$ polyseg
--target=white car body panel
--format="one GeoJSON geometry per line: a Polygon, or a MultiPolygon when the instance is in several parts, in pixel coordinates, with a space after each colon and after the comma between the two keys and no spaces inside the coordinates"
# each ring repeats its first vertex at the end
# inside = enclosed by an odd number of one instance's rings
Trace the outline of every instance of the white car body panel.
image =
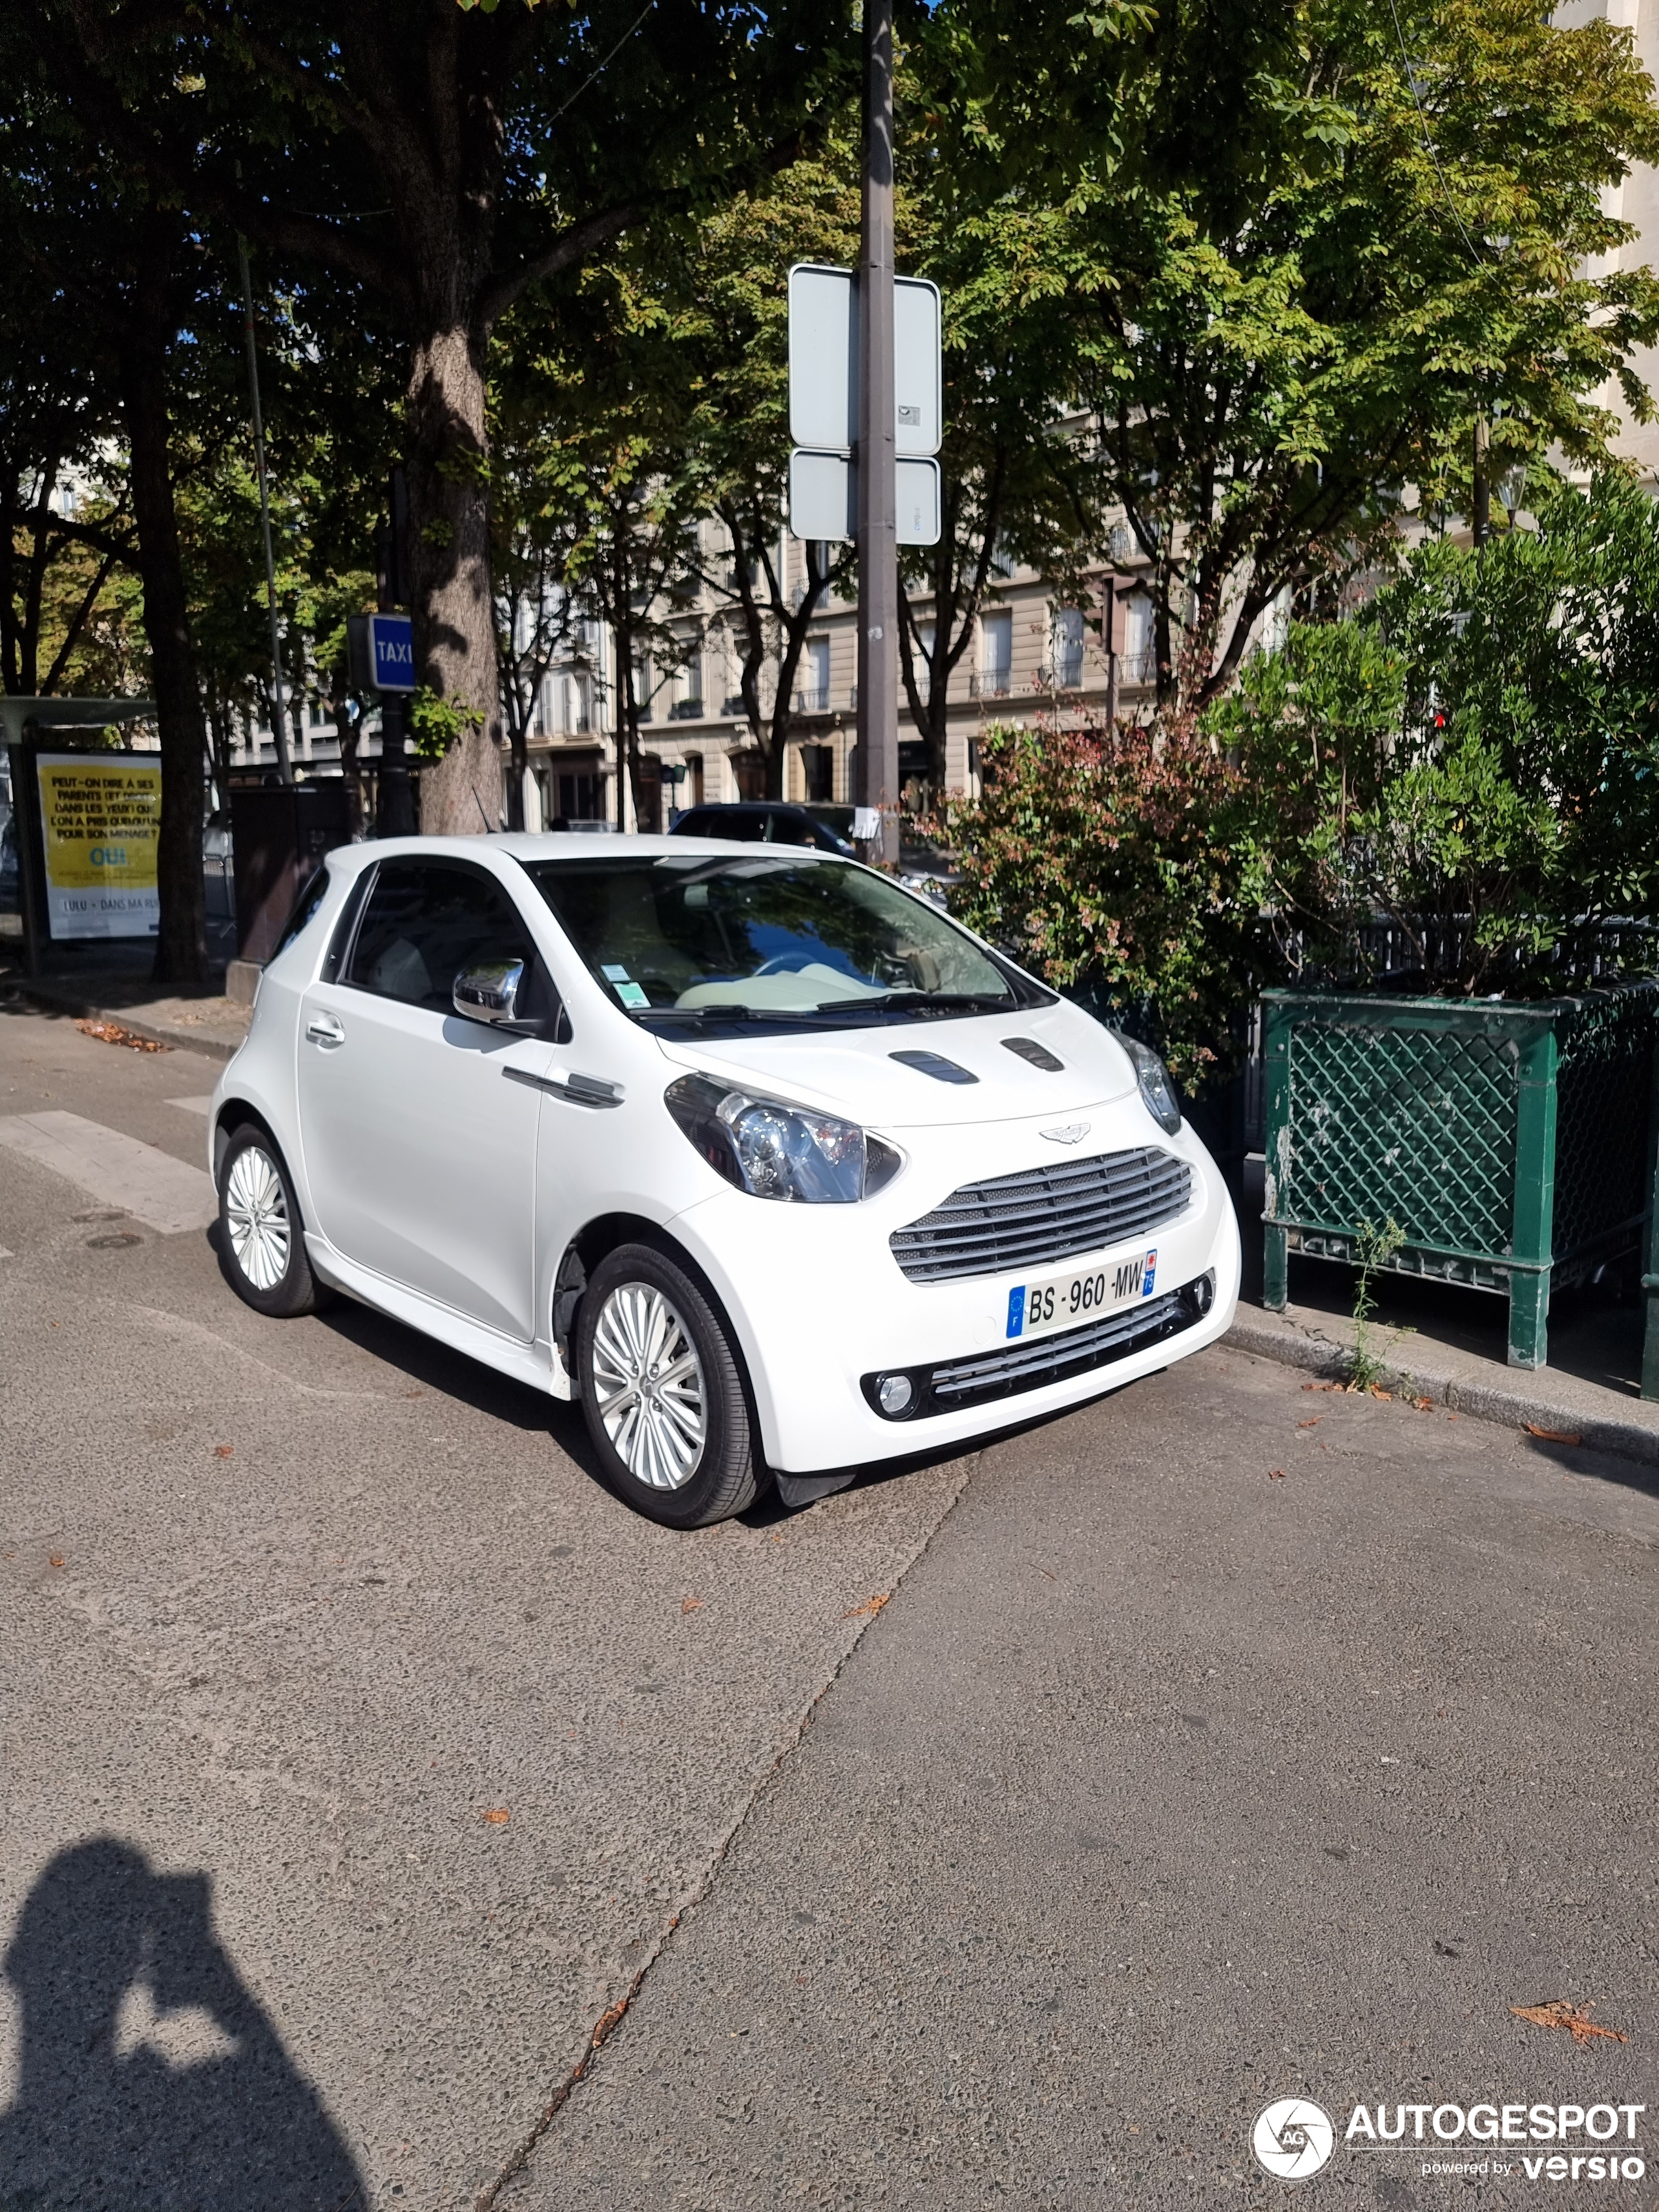
{"type": "MultiPolygon", "coordinates": [[[[209,1121],[210,1164],[216,1168],[229,1127],[249,1109],[266,1123],[288,1160],[317,1273],[368,1304],[515,1378],[568,1399],[573,1386],[554,1335],[555,1284],[574,1238],[609,1216],[652,1224],[700,1267],[722,1304],[746,1365],[766,1457],[780,1471],[804,1475],[939,1449],[1102,1395],[1213,1342],[1231,1322],[1240,1285],[1238,1226],[1220,1174],[1189,1127],[1168,1136],[1144,1105],[1131,1060],[1109,1032],[1072,1005],[735,1040],[658,1036],[633,1022],[590,972],[519,865],[519,858],[601,857],[590,840],[556,835],[379,841],[329,854],[329,890],[311,921],[264,970],[247,1040],[220,1079],[209,1121]],[[1215,1302],[1200,1321],[1112,1364],[1004,1398],[908,1421],[883,1419],[865,1399],[862,1376],[995,1352],[1002,1344],[1012,1285],[1094,1261],[1095,1255],[960,1280],[915,1284],[900,1271],[887,1239],[968,1182],[1149,1145],[1190,1164],[1192,1198],[1182,1215],[1097,1256],[1103,1264],[1156,1246],[1160,1287],[1175,1288],[1213,1271],[1215,1302]],[[571,1042],[520,1036],[322,980],[319,972],[356,878],[379,861],[404,854],[462,859],[495,875],[515,905],[569,1014],[571,1042]],[[884,1189],[855,1205],[788,1205],[757,1199],[725,1182],[694,1150],[662,1103],[669,1083],[694,1070],[859,1121],[897,1149],[905,1164],[884,1189]],[[938,1054],[976,1078],[972,1084],[944,1082],[892,1059],[903,1051],[938,1054]],[[572,1073],[614,1086],[615,1104],[580,1103],[556,1087],[572,1073]],[[1059,1072],[1034,1067],[1004,1047],[1008,1036],[1036,1040],[1065,1063],[1059,1072]],[[306,1034],[319,1015],[344,1032],[337,1044],[306,1034]]],[[[754,848],[679,837],[607,839],[604,853],[745,854],[754,848]]]]}

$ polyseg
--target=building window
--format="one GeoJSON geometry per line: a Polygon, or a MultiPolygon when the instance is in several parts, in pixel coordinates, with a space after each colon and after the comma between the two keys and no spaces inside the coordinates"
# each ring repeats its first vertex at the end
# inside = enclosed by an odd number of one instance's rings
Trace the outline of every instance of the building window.
{"type": "Polygon", "coordinates": [[[800,747],[805,802],[809,804],[828,804],[834,800],[834,753],[831,746],[813,744],[800,747]]]}
{"type": "Polygon", "coordinates": [[[1147,593],[1133,592],[1126,601],[1122,664],[1122,679],[1130,684],[1151,682],[1155,676],[1155,649],[1152,641],[1152,603],[1147,593]]]}
{"type": "Polygon", "coordinates": [[[797,711],[805,713],[828,712],[830,705],[830,645],[828,637],[807,640],[800,666],[801,684],[797,694],[797,711]]]}
{"type": "Polygon", "coordinates": [[[1061,608],[1055,611],[1053,637],[1053,678],[1055,690],[1071,690],[1081,688],[1084,677],[1085,644],[1085,623],[1082,611],[1073,608],[1061,608]]]}
{"type": "Polygon", "coordinates": [[[1000,611],[983,616],[981,621],[981,694],[985,697],[1007,696],[1012,688],[1012,616],[1010,611],[1000,611]]]}

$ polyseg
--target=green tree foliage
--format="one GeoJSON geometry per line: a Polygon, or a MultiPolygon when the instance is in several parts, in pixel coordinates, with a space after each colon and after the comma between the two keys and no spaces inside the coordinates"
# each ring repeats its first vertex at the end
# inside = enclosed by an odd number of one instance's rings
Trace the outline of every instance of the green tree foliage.
{"type": "Polygon", "coordinates": [[[759,9],[750,0],[663,0],[641,15],[629,0],[574,11],[514,0],[491,9],[433,0],[404,9],[362,0],[323,8],[288,0],[250,0],[185,15],[133,12],[119,0],[25,0],[40,49],[58,52],[68,95],[84,123],[204,218],[234,224],[297,270],[331,272],[398,332],[409,376],[403,433],[410,487],[416,654],[424,680],[460,709],[454,756],[422,779],[422,811],[428,829],[475,830],[483,793],[497,796],[500,701],[489,559],[489,362],[491,332],[526,289],[584,266],[650,215],[689,216],[779,161],[845,82],[852,55],[844,8],[792,0],[759,9]]]}
{"type": "Polygon", "coordinates": [[[1595,395],[1614,376],[1638,415],[1648,404],[1629,358],[1659,330],[1659,286],[1647,270],[1589,276],[1585,266],[1632,234],[1604,212],[1601,195],[1637,161],[1659,159],[1659,112],[1627,33],[1603,21],[1562,32],[1528,0],[1396,0],[1383,9],[1346,0],[1290,0],[1268,9],[1170,0],[1123,67],[1117,136],[1078,167],[1068,203],[1072,252],[1093,263],[1072,281],[1084,361],[1077,392],[1098,422],[1093,503],[1102,519],[1120,507],[1152,571],[1159,712],[1166,721],[1195,712],[1231,683],[1259,619],[1279,595],[1362,561],[1394,527],[1402,499],[1472,512],[1476,422],[1489,423],[1492,467],[1559,451],[1581,462],[1601,453],[1613,424],[1595,395]]]}
{"type": "Polygon", "coordinates": [[[1345,623],[1293,626],[1283,651],[1251,663],[1237,693],[1211,711],[1206,727],[1239,764],[1243,815],[1264,864],[1265,895],[1279,923],[1304,933],[1298,960],[1346,964],[1360,927],[1377,913],[1390,918],[1414,950],[1425,988],[1468,994],[1545,989],[1581,967],[1610,917],[1659,918],[1659,510],[1623,473],[1603,472],[1588,492],[1560,489],[1546,503],[1537,532],[1511,529],[1479,552],[1434,539],[1413,554],[1402,575],[1345,623]]]}

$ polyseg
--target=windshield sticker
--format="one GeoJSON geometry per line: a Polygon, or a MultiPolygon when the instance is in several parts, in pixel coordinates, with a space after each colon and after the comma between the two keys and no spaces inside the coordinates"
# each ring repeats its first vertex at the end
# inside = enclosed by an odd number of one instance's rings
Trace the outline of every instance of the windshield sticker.
{"type": "Polygon", "coordinates": [[[614,984],[627,983],[629,979],[627,966],[617,964],[604,964],[600,971],[605,980],[614,984]]]}
{"type": "Polygon", "coordinates": [[[635,982],[618,981],[613,984],[618,1000],[624,1007],[631,1010],[647,1008],[650,1003],[647,992],[635,982]]]}

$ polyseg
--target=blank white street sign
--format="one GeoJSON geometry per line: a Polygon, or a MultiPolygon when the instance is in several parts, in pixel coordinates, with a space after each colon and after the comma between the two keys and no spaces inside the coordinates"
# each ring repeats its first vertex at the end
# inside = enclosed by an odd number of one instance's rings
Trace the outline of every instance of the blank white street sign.
{"type": "MultiPolygon", "coordinates": [[[[797,449],[790,455],[789,516],[791,532],[800,539],[849,540],[855,536],[856,469],[848,454],[797,449]]],[[[910,457],[897,459],[896,470],[897,544],[929,546],[939,542],[942,527],[940,474],[936,459],[910,457]]]]}
{"type": "Polygon", "coordinates": [[[789,476],[789,516],[791,531],[797,538],[837,541],[851,539],[856,535],[854,507],[854,472],[850,459],[843,453],[796,449],[791,453],[789,476]]]}
{"type": "Polygon", "coordinates": [[[941,305],[939,287],[924,280],[897,278],[895,282],[894,323],[896,425],[896,449],[899,458],[933,456],[939,452],[942,437],[941,305]]]}
{"type": "Polygon", "coordinates": [[[928,546],[939,543],[942,529],[940,470],[938,461],[931,458],[901,457],[896,463],[896,542],[901,545],[928,546]]]}
{"type": "MultiPolygon", "coordinates": [[[[857,289],[852,270],[815,264],[796,264],[789,272],[790,431],[793,444],[811,450],[851,452],[857,436],[857,289]]],[[[895,357],[896,450],[899,457],[936,454],[943,434],[940,295],[937,286],[924,279],[895,279],[895,357]]]]}
{"type": "Polygon", "coordinates": [[[857,415],[857,372],[853,273],[850,270],[799,264],[790,270],[788,280],[790,433],[793,445],[821,451],[848,450],[855,441],[857,415]]]}

